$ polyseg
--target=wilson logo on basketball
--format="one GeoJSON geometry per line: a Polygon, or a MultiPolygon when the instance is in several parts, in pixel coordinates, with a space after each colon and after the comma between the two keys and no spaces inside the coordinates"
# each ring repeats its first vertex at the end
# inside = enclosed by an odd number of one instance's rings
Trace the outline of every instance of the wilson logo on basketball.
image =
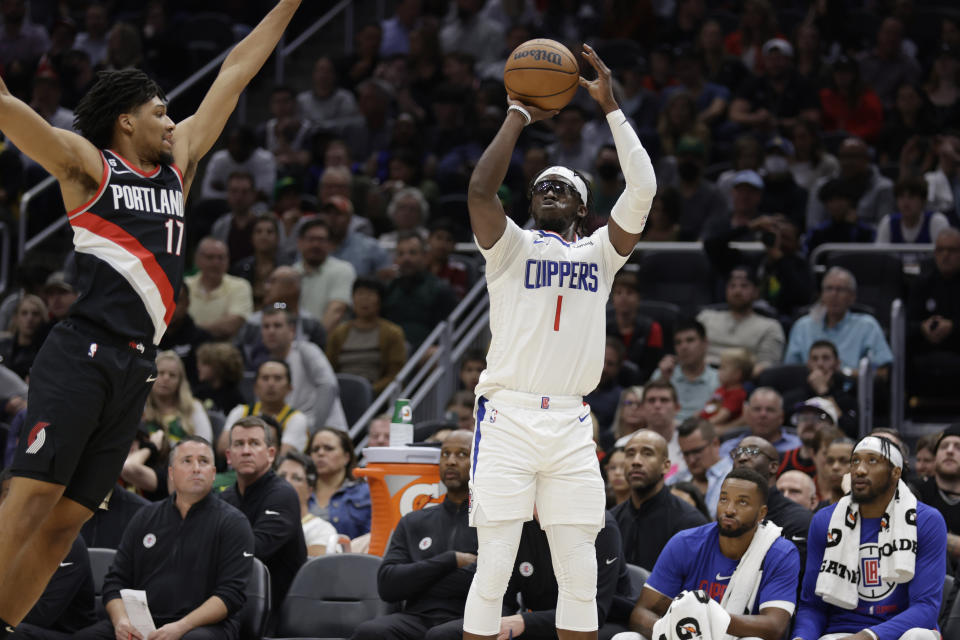
{"type": "Polygon", "coordinates": [[[46,437],[45,428],[51,424],[47,422],[38,422],[33,426],[28,435],[26,453],[29,454],[36,454],[44,445],[46,437]]]}
{"type": "Polygon", "coordinates": [[[560,53],[539,49],[528,50],[516,51],[513,56],[513,60],[519,60],[527,57],[531,57],[535,60],[548,62],[560,66],[562,65],[562,57],[560,53]]]}

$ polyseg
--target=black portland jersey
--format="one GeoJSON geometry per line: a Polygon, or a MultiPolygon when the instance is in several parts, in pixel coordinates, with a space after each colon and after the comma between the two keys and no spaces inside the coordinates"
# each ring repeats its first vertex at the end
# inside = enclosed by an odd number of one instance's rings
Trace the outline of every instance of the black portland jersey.
{"type": "Polygon", "coordinates": [[[184,199],[182,174],[175,165],[160,166],[151,173],[144,173],[114,152],[102,151],[104,166],[100,189],[89,202],[68,214],[74,233],[80,294],[69,315],[85,318],[122,337],[153,345],[159,343],[172,317],[183,278],[185,241],[184,199]]]}

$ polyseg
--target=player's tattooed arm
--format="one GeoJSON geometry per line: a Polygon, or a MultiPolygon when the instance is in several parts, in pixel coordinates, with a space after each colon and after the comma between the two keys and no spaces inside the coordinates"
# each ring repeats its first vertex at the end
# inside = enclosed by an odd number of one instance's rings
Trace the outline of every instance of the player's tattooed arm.
{"type": "Polygon", "coordinates": [[[197,163],[210,149],[220,135],[235,107],[240,95],[247,85],[258,72],[272,52],[300,4],[300,0],[280,0],[255,28],[236,45],[224,61],[215,80],[195,113],[179,124],[174,133],[174,154],[176,163],[184,169],[185,178],[189,185],[195,175],[197,163]]]}

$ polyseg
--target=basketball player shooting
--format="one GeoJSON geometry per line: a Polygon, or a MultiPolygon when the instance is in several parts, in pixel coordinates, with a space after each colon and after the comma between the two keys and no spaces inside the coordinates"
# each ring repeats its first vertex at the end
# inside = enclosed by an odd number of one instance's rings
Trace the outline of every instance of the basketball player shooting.
{"type": "MultiPolygon", "coordinates": [[[[0,79],[0,128],[9,140],[57,179],[74,234],[80,294],[67,319],[56,326],[45,341],[32,367],[26,420],[12,468],[14,477],[0,511],[0,637],[4,639],[32,608],[85,522],[103,500],[119,475],[156,374],[154,363],[156,348],[172,317],[183,276],[185,241],[184,200],[195,178],[199,160],[214,146],[245,87],[266,61],[298,7],[301,0],[281,0],[229,54],[195,114],[176,125],[169,117],[163,92],[148,76],[136,69],[103,72],[77,107],[75,125],[82,135],[52,127],[27,105],[13,96],[0,79]]],[[[227,609],[222,602],[207,603],[197,610],[199,627],[215,608],[227,609]]]]}
{"type": "Polygon", "coordinates": [[[604,522],[604,488],[593,441],[590,409],[581,398],[598,385],[604,360],[605,307],[615,273],[626,262],[642,232],[657,187],[651,161],[613,97],[610,71],[591,47],[584,45],[583,55],[597,72],[596,80],[578,80],[603,109],[612,132],[626,184],[607,225],[584,239],[577,235],[592,203],[585,177],[561,165],[547,168],[536,177],[531,187],[532,230],[522,231],[504,212],[496,193],[506,174],[510,158],[524,126],[556,114],[510,100],[506,119],[474,169],[468,192],[469,215],[476,241],[486,261],[492,338],[485,369],[477,386],[476,425],[472,457],[470,522],[477,530],[479,546],[477,570],[468,595],[463,627],[465,640],[517,636],[523,628],[501,628],[501,601],[513,568],[524,520],[529,520],[536,506],[541,527],[546,531],[559,587],[556,622],[559,639],[597,638],[595,539],[604,522]]]}

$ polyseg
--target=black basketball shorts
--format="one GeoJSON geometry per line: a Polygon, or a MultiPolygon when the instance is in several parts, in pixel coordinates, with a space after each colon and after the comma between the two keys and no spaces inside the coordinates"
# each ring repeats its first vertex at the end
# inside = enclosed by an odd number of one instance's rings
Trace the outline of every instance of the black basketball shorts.
{"type": "Polygon", "coordinates": [[[156,375],[154,348],[126,342],[87,323],[66,319],[53,328],[41,348],[30,371],[27,413],[11,470],[14,475],[64,485],[64,496],[94,511],[117,481],[142,415],[146,400],[156,375]]]}

